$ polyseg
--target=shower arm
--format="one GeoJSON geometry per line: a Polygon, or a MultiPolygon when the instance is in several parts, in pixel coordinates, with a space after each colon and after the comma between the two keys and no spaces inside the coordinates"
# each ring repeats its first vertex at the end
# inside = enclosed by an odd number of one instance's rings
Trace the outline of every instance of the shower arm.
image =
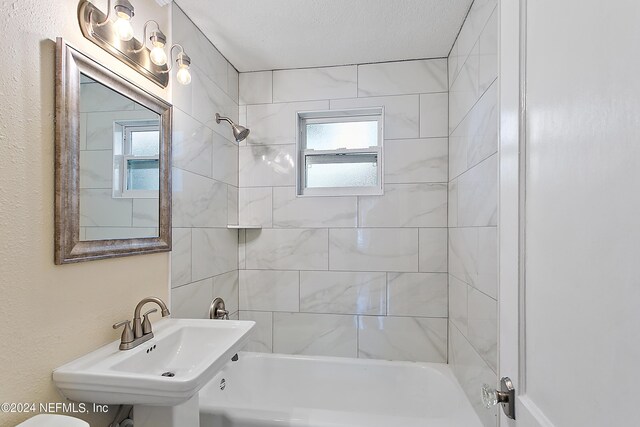
{"type": "Polygon", "coordinates": [[[222,116],[218,113],[216,113],[216,123],[218,123],[218,125],[221,121],[225,121],[228,122],[231,126],[235,125],[235,124],[230,118],[222,116]]]}
{"type": "Polygon", "coordinates": [[[236,124],[233,120],[227,117],[222,116],[218,113],[216,113],[215,117],[218,124],[222,121],[228,122],[232,128],[233,134],[236,142],[239,143],[245,139],[248,135],[250,131],[249,129],[241,125],[236,124]]]}

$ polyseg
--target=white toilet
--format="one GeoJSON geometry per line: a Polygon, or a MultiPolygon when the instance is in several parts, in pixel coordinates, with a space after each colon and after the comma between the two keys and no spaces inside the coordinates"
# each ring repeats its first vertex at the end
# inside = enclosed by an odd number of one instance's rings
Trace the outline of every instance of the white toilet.
{"type": "Polygon", "coordinates": [[[35,416],[16,426],[17,427],[90,427],[90,425],[84,421],[79,419],[67,416],[54,414],[41,414],[35,416]]]}

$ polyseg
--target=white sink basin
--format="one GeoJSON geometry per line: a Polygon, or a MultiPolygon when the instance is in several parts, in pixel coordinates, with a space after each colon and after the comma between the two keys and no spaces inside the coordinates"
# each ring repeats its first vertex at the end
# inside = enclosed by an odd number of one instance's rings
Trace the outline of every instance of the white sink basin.
{"type": "Polygon", "coordinates": [[[122,404],[164,406],[178,405],[190,399],[215,375],[246,342],[250,331],[256,323],[251,321],[174,319],[163,319],[153,323],[155,337],[133,349],[123,351],[118,349],[118,340],[54,370],[52,379],[68,400],[108,404],[122,404]]]}

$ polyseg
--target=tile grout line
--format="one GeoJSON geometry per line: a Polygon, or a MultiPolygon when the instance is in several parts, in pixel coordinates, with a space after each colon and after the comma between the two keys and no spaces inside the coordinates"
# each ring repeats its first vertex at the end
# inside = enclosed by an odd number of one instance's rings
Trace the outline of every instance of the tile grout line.
{"type": "MultiPolygon", "coordinates": [[[[282,313],[297,315],[295,314],[316,315],[321,316],[325,315],[329,316],[350,317],[356,316],[366,318],[391,318],[395,319],[399,318],[404,319],[434,319],[447,320],[447,316],[441,316],[409,315],[405,314],[399,315],[391,315],[387,316],[379,314],[372,314],[348,312],[325,312],[305,311],[301,312],[283,311],[275,311],[272,313],[282,313]]],[[[258,309],[240,309],[237,311],[252,313],[271,313],[273,312],[258,309]]]]}
{"type": "Polygon", "coordinates": [[[361,331],[360,324],[360,317],[359,315],[355,315],[356,325],[355,324],[356,330],[356,352],[355,356],[356,358],[360,358],[360,329],[361,331]]]}
{"type": "Polygon", "coordinates": [[[327,229],[327,255],[328,259],[327,266],[327,271],[333,271],[331,267],[331,230],[332,230],[329,226],[327,229]]]}
{"type": "Polygon", "coordinates": [[[298,270],[298,312],[301,312],[301,307],[302,303],[301,298],[301,272],[302,271],[298,270]]]}
{"type": "MultiPolygon", "coordinates": [[[[323,97],[308,99],[306,98],[294,100],[288,100],[273,102],[261,102],[242,105],[238,105],[238,107],[245,107],[260,106],[264,107],[273,106],[283,106],[289,104],[295,104],[316,103],[324,101],[363,101],[368,99],[391,98],[399,98],[403,97],[408,98],[419,97],[422,95],[430,95],[445,94],[449,92],[448,88],[443,90],[419,92],[413,92],[389,94],[349,97],[333,97],[329,98],[323,97]]],[[[179,107],[175,107],[181,110],[179,107]]]]}
{"type": "Polygon", "coordinates": [[[466,119],[469,115],[474,109],[491,88],[497,82],[498,78],[497,75],[492,82],[488,85],[486,90],[481,94],[479,94],[470,107],[464,114],[460,119],[453,129],[449,128],[449,136],[452,136],[455,132],[466,119]]]}
{"type": "MultiPolygon", "coordinates": [[[[451,88],[449,64],[449,59],[447,59],[447,86],[448,90],[447,95],[447,130],[448,134],[447,143],[447,217],[446,243],[445,254],[446,259],[447,279],[447,317],[446,340],[446,363],[449,364],[450,362],[449,348],[451,343],[450,330],[449,326],[451,313],[450,307],[451,301],[451,289],[449,277],[450,266],[449,265],[449,229],[451,225],[449,221],[451,210],[450,190],[451,176],[451,138],[450,125],[451,93],[451,88]]],[[[450,57],[457,42],[457,40],[464,25],[464,21],[449,53],[449,57],[450,57]]],[[[472,4],[467,14],[469,14],[472,6],[472,4]]],[[[456,191],[456,199],[457,197],[457,189],[456,191]]]]}
{"type": "Polygon", "coordinates": [[[356,94],[355,98],[360,98],[360,93],[359,78],[360,64],[356,65],[356,94]]]}

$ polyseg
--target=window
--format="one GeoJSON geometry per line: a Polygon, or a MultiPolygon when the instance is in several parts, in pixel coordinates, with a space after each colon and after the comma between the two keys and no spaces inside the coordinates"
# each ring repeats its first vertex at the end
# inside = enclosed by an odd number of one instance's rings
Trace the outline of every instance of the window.
{"type": "Polygon", "coordinates": [[[383,107],[365,109],[298,113],[297,147],[298,151],[298,194],[306,196],[343,195],[373,195],[382,194],[383,184],[382,164],[383,124],[383,107]]]}
{"type": "Polygon", "coordinates": [[[113,189],[114,197],[127,198],[157,198],[159,190],[159,152],[160,132],[158,120],[140,120],[140,121],[115,122],[114,139],[114,181],[113,189]]]}

